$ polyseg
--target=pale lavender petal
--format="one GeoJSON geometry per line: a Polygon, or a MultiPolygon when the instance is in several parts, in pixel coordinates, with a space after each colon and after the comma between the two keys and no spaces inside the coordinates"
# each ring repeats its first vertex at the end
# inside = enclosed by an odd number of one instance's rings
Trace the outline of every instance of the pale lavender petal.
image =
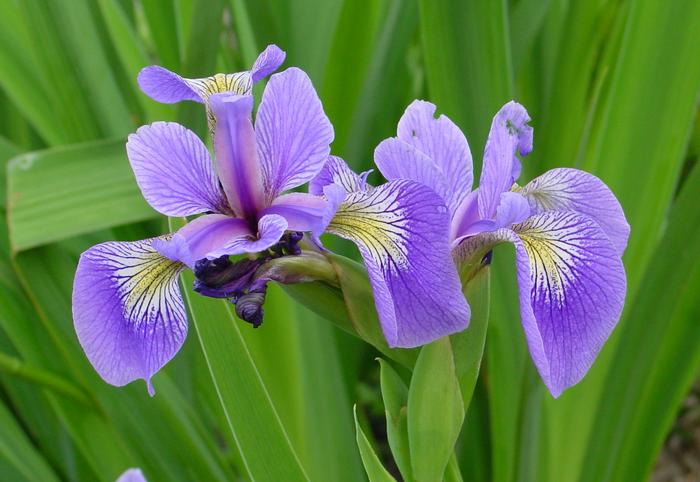
{"type": "Polygon", "coordinates": [[[314,178],[326,162],[334,135],[332,126],[324,112],[319,98],[308,76],[301,69],[291,68],[271,77],[264,92],[256,119],[256,129],[259,151],[268,198],[272,199],[282,192],[300,185],[314,178]]]}
{"type": "Polygon", "coordinates": [[[142,91],[151,98],[162,103],[176,103],[184,100],[188,100],[202,102],[202,99],[197,91],[192,88],[184,78],[162,67],[153,65],[144,68],[138,73],[137,81],[142,91]]]}
{"type": "Polygon", "coordinates": [[[250,72],[246,71],[228,74],[218,73],[209,77],[193,79],[184,78],[177,74],[159,66],[149,66],[140,71],[137,80],[142,91],[150,97],[159,102],[166,103],[175,103],[186,100],[196,101],[202,103],[206,102],[209,97],[215,93],[230,92],[241,95],[250,95],[252,91],[252,80],[250,72]]]}
{"type": "Polygon", "coordinates": [[[510,230],[502,229],[470,239],[461,246],[496,244],[503,241],[514,242],[516,250],[521,317],[531,356],[544,382],[554,397],[583,378],[619,320],[626,292],[626,277],[620,257],[610,240],[593,219],[574,212],[548,211],[534,216],[510,230]]]}
{"type": "Polygon", "coordinates": [[[265,50],[258,56],[251,70],[252,81],[255,83],[274,72],[284,61],[286,56],[285,52],[275,45],[272,44],[267,46],[265,50]]]}
{"type": "Polygon", "coordinates": [[[503,106],[494,118],[486,145],[479,187],[479,211],[481,219],[490,219],[494,217],[499,203],[501,193],[509,191],[520,173],[520,162],[516,156],[516,152],[523,156],[529,154],[532,149],[533,132],[531,127],[526,124],[531,120],[523,106],[512,101],[503,106]]]}
{"type": "Polygon", "coordinates": [[[172,260],[181,262],[193,269],[197,260],[210,257],[210,253],[217,252],[237,239],[254,239],[254,234],[245,220],[219,214],[212,214],[199,217],[188,223],[174,234],[171,238],[154,241],[153,246],[161,254],[172,260]]]}
{"type": "Polygon", "coordinates": [[[174,356],[184,342],[187,332],[186,314],[178,283],[178,277],[184,266],[160,255],[151,245],[151,239],[133,242],[108,242],[94,246],[81,255],[75,276],[72,299],[74,325],[79,341],[92,365],[104,380],[115,386],[121,386],[137,379],[144,379],[152,396],[151,377],[174,356]]]}
{"type": "Polygon", "coordinates": [[[334,156],[329,156],[326,161],[321,170],[317,175],[309,184],[309,193],[316,195],[322,195],[326,186],[333,184],[340,186],[347,192],[365,191],[368,187],[366,179],[371,171],[367,171],[358,175],[353,171],[349,167],[340,157],[334,156]]]}
{"type": "Polygon", "coordinates": [[[574,211],[584,214],[594,219],[610,238],[620,255],[624,252],[629,237],[630,227],[625,217],[622,207],[613,193],[600,179],[589,173],[575,169],[567,168],[560,168],[548,171],[530,182],[520,191],[528,200],[533,213],[551,210],[574,211]]]}
{"type": "Polygon", "coordinates": [[[337,204],[331,203],[323,197],[305,193],[289,193],[276,198],[269,207],[263,210],[261,214],[276,214],[281,216],[286,219],[288,225],[287,229],[294,231],[298,231],[311,232],[314,237],[318,237],[322,234],[337,208],[337,204]]]}
{"type": "Polygon", "coordinates": [[[141,470],[137,468],[131,468],[124,472],[115,482],[147,482],[141,470]]]}
{"type": "Polygon", "coordinates": [[[504,227],[523,222],[530,216],[531,212],[529,204],[526,198],[519,193],[511,192],[505,192],[501,194],[499,203],[494,221],[499,228],[504,227]]]}
{"type": "Polygon", "coordinates": [[[130,135],[126,146],[129,160],[137,182],[145,198],[154,209],[168,216],[186,216],[208,211],[221,212],[226,210],[227,202],[221,189],[207,148],[195,134],[177,123],[158,122],[139,128],[135,133],[130,135]]]}
{"type": "Polygon", "coordinates": [[[269,248],[278,243],[288,226],[287,221],[281,216],[274,214],[269,214],[261,217],[258,223],[256,236],[250,237],[240,237],[235,239],[218,249],[207,254],[206,258],[213,259],[225,255],[233,255],[245,253],[256,253],[261,252],[269,248]]]}
{"type": "Polygon", "coordinates": [[[461,291],[461,285],[450,251],[448,239],[449,216],[444,201],[429,188],[409,180],[396,180],[369,191],[348,193],[328,227],[328,231],[353,241],[357,245],[364,260],[374,292],[376,307],[383,332],[390,347],[415,347],[466,328],[470,317],[469,308],[461,291]]]}
{"type": "Polygon", "coordinates": [[[397,138],[389,138],[381,142],[374,151],[374,160],[379,170],[387,180],[406,179],[413,180],[431,188],[444,200],[451,212],[458,206],[448,204],[458,199],[453,197],[446,178],[433,160],[411,145],[397,138]]]}
{"type": "Polygon", "coordinates": [[[435,116],[436,106],[429,102],[416,100],[408,106],[399,122],[397,130],[398,138],[416,148],[432,160],[439,168],[447,182],[449,195],[446,201],[449,207],[454,210],[471,190],[473,182],[473,165],[471,153],[467,140],[459,128],[445,115],[435,116]]]}
{"type": "Polygon", "coordinates": [[[256,147],[256,137],[251,120],[253,105],[253,96],[241,96],[229,93],[211,95],[209,100],[211,108],[217,120],[216,124],[214,144],[218,174],[230,206],[238,216],[251,220],[257,219],[257,214],[266,204],[262,173],[256,147]]]}

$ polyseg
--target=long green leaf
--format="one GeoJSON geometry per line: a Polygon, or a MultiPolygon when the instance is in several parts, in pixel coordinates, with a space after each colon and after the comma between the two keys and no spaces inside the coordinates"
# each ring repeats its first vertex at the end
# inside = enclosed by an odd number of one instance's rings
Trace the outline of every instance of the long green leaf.
{"type": "MultiPolygon", "coordinates": [[[[191,295],[189,288],[185,291],[192,318],[214,382],[231,431],[238,445],[246,471],[250,477],[257,481],[303,481],[308,480],[293,449],[238,327],[238,322],[224,302],[191,295]]],[[[193,280],[191,275],[184,275],[184,286],[191,286],[193,280]]]]}
{"type": "Polygon", "coordinates": [[[157,215],[144,200],[135,182],[127,160],[123,140],[113,141],[103,141],[24,154],[12,160],[8,167],[8,223],[13,252],[19,251],[100,229],[152,218],[157,215]]]}

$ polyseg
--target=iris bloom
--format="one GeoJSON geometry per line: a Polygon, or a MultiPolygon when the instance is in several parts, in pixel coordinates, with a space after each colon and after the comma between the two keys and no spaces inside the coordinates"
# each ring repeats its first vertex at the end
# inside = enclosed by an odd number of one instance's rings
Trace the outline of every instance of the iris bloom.
{"type": "Polygon", "coordinates": [[[443,115],[435,118],[435,105],[415,100],[398,122],[397,137],[384,140],[375,150],[375,163],[387,179],[412,179],[430,187],[443,198],[450,211],[450,237],[455,259],[459,262],[478,260],[499,243],[507,241],[515,244],[521,317],[532,359],[549,390],[556,396],[583,377],[618,321],[623,306],[626,289],[626,279],[621,257],[626,246],[630,228],[619,203],[608,187],[595,176],[576,169],[554,169],[533,180],[522,188],[514,184],[520,175],[521,165],[516,153],[525,157],[532,149],[533,133],[526,110],[517,103],[509,102],[494,117],[485,150],[479,187],[472,191],[472,159],[466,139],[457,126],[443,115]]]}
{"type": "MultiPolygon", "coordinates": [[[[119,386],[140,378],[145,380],[152,395],[151,377],[179,351],[187,332],[185,309],[177,278],[184,268],[193,268],[198,279],[194,289],[205,295],[233,299],[240,317],[259,325],[265,280],[256,280],[253,275],[260,262],[272,255],[298,254],[301,232],[309,232],[316,241],[337,209],[334,231],[357,242],[368,266],[388,342],[401,346],[420,344],[426,330],[436,337],[465,327],[469,315],[450,256],[447,210],[441,198],[425,186],[402,179],[368,192],[347,196],[342,188],[331,184],[311,193],[284,192],[314,179],[327,161],[334,132],[309,79],[301,70],[292,68],[271,77],[252,125],[253,96],[231,92],[217,93],[206,96],[207,107],[214,117],[214,161],[196,135],[178,124],[159,122],[142,127],[129,137],[126,150],[138,184],[146,200],[160,213],[176,217],[202,214],[172,235],[132,242],[108,242],[94,246],[81,255],[73,288],[73,317],[78,338],[90,362],[106,382],[119,386]],[[262,258],[250,258],[234,263],[228,257],[245,253],[261,253],[262,258]],[[441,274],[431,274],[434,265],[447,266],[441,274]]],[[[173,101],[185,91],[159,97],[173,101]]]]}

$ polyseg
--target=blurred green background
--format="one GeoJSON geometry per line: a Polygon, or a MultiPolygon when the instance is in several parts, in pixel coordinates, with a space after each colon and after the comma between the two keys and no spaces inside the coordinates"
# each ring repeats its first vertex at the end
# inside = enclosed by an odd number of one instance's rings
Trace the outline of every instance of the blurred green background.
{"type": "Polygon", "coordinates": [[[117,390],[101,381],[86,361],[72,329],[70,294],[78,254],[92,244],[108,239],[139,239],[164,232],[168,225],[142,199],[125,157],[125,136],[144,123],[174,119],[204,135],[207,127],[201,105],[161,106],[137,91],[136,74],[145,65],[159,64],[190,78],[247,69],[267,43],[275,43],[288,53],[285,66],[299,65],[310,74],[336,130],[333,151],[359,170],[371,167],[373,146],[392,134],[403,110],[413,98],[429,99],[461,126],[469,140],[477,172],[492,115],[512,98],[528,107],[535,130],[535,152],[525,160],[523,182],[552,167],[575,166],[600,176],[618,195],[633,230],[624,259],[630,285],[623,319],[585,380],[555,401],[545,390],[529,360],[519,322],[511,248],[499,248],[494,256],[490,323],[481,375],[457,449],[461,476],[466,481],[635,481],[649,478],[668,433],[693,444],[692,434],[673,424],[700,368],[700,174],[696,163],[700,149],[700,3],[696,0],[265,0],[1,0],[0,5],[0,158],[6,165],[0,185],[6,221],[0,227],[0,481],[112,481],[128,467],[142,467],[149,481],[303,480],[300,467],[312,481],[365,481],[356,441],[352,405],[387,470],[397,475],[387,447],[375,351],[273,290],[266,305],[266,321],[258,331],[235,319],[224,302],[192,298],[190,335],[183,351],[155,379],[156,397],[149,398],[141,382],[117,390]],[[202,349],[199,338],[220,341],[202,349]]]}

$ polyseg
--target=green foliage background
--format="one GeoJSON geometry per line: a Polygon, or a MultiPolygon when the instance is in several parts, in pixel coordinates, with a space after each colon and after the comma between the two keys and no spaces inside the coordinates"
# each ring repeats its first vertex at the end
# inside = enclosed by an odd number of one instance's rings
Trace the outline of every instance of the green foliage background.
{"type": "Polygon", "coordinates": [[[492,115],[512,97],[528,107],[535,130],[535,152],[524,161],[524,180],[555,166],[575,166],[597,174],[618,194],[633,231],[624,259],[630,287],[622,321],[586,379],[556,401],[547,393],[529,361],[519,323],[511,249],[497,249],[492,270],[491,315],[480,378],[446,480],[586,482],[644,480],[649,474],[678,409],[700,369],[700,191],[698,94],[700,90],[700,3],[696,0],[229,0],[5,0],[0,3],[0,158],[4,163],[1,200],[7,223],[0,223],[0,481],[112,481],[128,467],[141,467],[150,481],[281,480],[365,481],[364,459],[371,480],[389,480],[398,473],[386,442],[377,353],[273,289],[267,303],[265,325],[256,331],[236,320],[225,303],[193,296],[190,300],[191,326],[185,349],[155,378],[156,396],[150,399],[142,383],[119,389],[104,384],[85,360],[72,329],[70,294],[78,254],[92,244],[109,239],[139,239],[166,231],[168,225],[142,199],[129,168],[124,149],[125,136],[146,122],[174,119],[205,135],[205,120],[200,105],[161,106],[139,92],[134,78],[141,67],[156,63],[190,77],[245,70],[264,46],[274,42],[288,52],[286,66],[302,66],[314,81],[337,133],[332,149],[359,170],[371,167],[373,146],[393,133],[400,114],[413,98],[429,99],[461,126],[469,139],[477,170],[492,115]]]}

